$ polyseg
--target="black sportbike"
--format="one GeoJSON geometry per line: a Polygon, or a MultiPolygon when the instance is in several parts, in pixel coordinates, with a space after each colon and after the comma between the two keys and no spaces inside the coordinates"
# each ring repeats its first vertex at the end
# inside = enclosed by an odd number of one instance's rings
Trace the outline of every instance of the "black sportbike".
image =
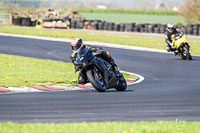
{"type": "Polygon", "coordinates": [[[98,54],[96,54],[89,49],[91,48],[87,48],[83,49],[80,49],[78,53],[77,54],[76,62],[75,63],[78,68],[80,68],[77,70],[80,70],[79,76],[80,78],[80,74],[84,83],[86,83],[90,82],[95,89],[100,92],[104,92],[107,90],[105,89],[114,88],[118,91],[125,91],[127,87],[127,85],[126,81],[123,76],[123,74],[119,72],[115,72],[112,67],[111,64],[99,57],[98,54]]]}

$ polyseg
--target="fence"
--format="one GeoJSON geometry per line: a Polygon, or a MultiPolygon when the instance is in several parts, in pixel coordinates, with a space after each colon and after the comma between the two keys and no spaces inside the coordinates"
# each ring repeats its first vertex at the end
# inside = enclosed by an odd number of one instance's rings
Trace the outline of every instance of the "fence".
{"type": "Polygon", "coordinates": [[[12,18],[11,14],[7,13],[0,12],[0,25],[11,24],[12,24],[12,18]]]}

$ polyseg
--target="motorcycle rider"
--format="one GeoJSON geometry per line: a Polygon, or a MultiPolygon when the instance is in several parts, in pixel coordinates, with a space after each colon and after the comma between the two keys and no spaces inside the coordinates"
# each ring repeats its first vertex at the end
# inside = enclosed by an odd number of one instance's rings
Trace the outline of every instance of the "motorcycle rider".
{"type": "MultiPolygon", "coordinates": [[[[76,39],[71,42],[71,44],[72,52],[70,56],[70,60],[71,58],[73,65],[74,63],[75,70],[76,72],[79,71],[79,67],[76,65],[76,61],[77,53],[78,53],[80,49],[88,48],[93,52],[97,54],[99,54],[97,55],[111,64],[113,69],[117,72],[115,73],[119,72],[119,67],[115,64],[114,60],[111,56],[109,51],[105,51],[100,47],[96,47],[92,46],[94,47],[88,45],[84,45],[83,40],[79,38],[76,39]]],[[[78,81],[79,85],[80,84],[84,83],[84,81],[82,77],[83,76],[79,74],[78,81]]]]}
{"type": "Polygon", "coordinates": [[[174,25],[170,23],[168,23],[167,26],[165,34],[165,41],[167,44],[167,48],[165,49],[169,52],[172,51],[176,52],[175,53],[176,56],[178,52],[178,48],[173,48],[171,47],[175,44],[172,43],[172,39],[173,35],[177,34],[175,33],[184,34],[182,32],[177,29],[176,29],[174,25]]]}

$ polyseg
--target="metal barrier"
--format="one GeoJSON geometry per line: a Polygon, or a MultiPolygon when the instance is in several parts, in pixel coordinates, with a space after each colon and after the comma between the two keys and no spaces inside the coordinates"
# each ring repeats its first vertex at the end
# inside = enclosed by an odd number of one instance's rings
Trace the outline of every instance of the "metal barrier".
{"type": "Polygon", "coordinates": [[[12,18],[11,14],[2,12],[0,12],[0,25],[11,24],[12,24],[12,18]]]}

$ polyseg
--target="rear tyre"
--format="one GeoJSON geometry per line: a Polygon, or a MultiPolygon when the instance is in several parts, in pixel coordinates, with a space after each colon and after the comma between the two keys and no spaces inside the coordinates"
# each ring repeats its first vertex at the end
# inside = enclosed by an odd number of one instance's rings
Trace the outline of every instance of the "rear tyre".
{"type": "Polygon", "coordinates": [[[123,78],[125,77],[120,77],[118,85],[115,89],[118,91],[125,91],[127,87],[127,84],[125,79],[123,78]]]}
{"type": "Polygon", "coordinates": [[[189,60],[192,60],[192,56],[191,57],[190,55],[189,60]]]}
{"type": "Polygon", "coordinates": [[[89,69],[91,70],[87,70],[86,74],[89,81],[98,92],[105,92],[106,90],[106,86],[105,82],[103,78],[103,75],[101,73],[94,69],[89,69]]]}

